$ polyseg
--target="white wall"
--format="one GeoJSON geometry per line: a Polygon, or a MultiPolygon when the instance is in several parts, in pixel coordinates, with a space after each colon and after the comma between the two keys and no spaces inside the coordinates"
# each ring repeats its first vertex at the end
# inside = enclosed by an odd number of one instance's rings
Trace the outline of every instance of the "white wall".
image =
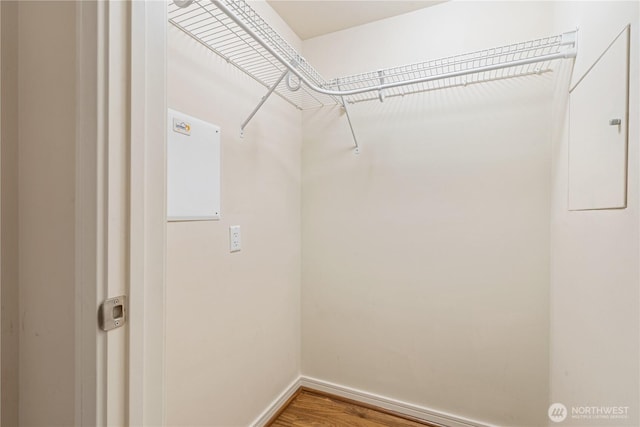
{"type": "MultiPolygon", "coordinates": [[[[507,426],[538,426],[547,424],[548,388],[551,123],[552,76],[546,75],[493,82],[352,106],[351,112],[363,152],[355,157],[346,121],[337,108],[303,114],[303,207],[302,374],[474,419],[507,426]]],[[[305,41],[303,54],[326,76],[331,77],[502,45],[552,34],[552,4],[521,2],[451,2],[413,13],[305,41]]]]}
{"type": "MultiPolygon", "coordinates": [[[[299,114],[277,97],[271,98],[250,124],[242,141],[237,128],[265,91],[171,27],[169,37],[169,106],[223,126],[222,221],[168,224],[167,361],[167,420],[169,425],[247,425],[298,375],[302,358],[302,374],[462,416],[503,426],[546,426],[549,402],[637,406],[626,425],[638,425],[638,352],[638,123],[631,120],[629,206],[625,211],[568,213],[566,209],[566,96],[570,67],[567,62],[555,75],[519,78],[352,106],[352,115],[363,153],[356,157],[346,120],[337,107],[318,110],[299,114]],[[238,254],[228,254],[228,225],[242,225],[244,250],[238,254]]],[[[454,2],[303,42],[305,55],[327,78],[480,49],[567,31],[580,26],[580,50],[573,74],[579,78],[626,23],[638,23],[638,3],[592,2],[454,2]]],[[[632,56],[631,117],[637,118],[637,47],[632,56]]],[[[273,12],[262,3],[255,4],[270,17],[273,12]]]]}
{"type": "MultiPolygon", "coordinates": [[[[221,221],[168,223],[167,238],[166,408],[168,425],[247,426],[300,374],[300,159],[301,125],[300,112],[277,96],[271,97],[247,127],[244,139],[239,136],[239,126],[266,92],[264,88],[171,26],[168,35],[168,106],[221,126],[222,158],[221,221]],[[229,225],[241,225],[243,251],[229,254],[228,229],[229,225]]],[[[275,13],[265,3],[252,3],[271,23],[275,13]]],[[[282,23],[276,24],[280,32],[299,45],[282,23]]]]}
{"type": "MultiPolygon", "coordinates": [[[[639,146],[638,117],[638,90],[639,8],[637,2],[559,2],[554,5],[556,29],[579,27],[579,53],[572,76],[567,73],[564,86],[556,94],[554,112],[552,232],[551,350],[550,369],[551,401],[565,404],[571,412],[572,406],[629,406],[629,418],[616,421],[567,419],[562,425],[639,425],[639,327],[640,275],[638,175],[639,146]],[[631,37],[628,187],[628,204],[625,210],[611,210],[571,212],[567,211],[568,119],[566,81],[571,78],[574,85],[627,24],[631,24],[631,37]]],[[[611,79],[619,79],[622,75],[612,75],[611,79]]]]}

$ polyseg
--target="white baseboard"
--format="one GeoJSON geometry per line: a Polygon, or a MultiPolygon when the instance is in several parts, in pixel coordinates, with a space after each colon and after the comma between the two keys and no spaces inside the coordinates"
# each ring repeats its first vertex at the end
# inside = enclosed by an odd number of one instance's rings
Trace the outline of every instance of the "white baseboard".
{"type": "Polygon", "coordinates": [[[445,427],[499,427],[491,424],[440,411],[404,402],[398,400],[337,384],[306,376],[301,376],[289,385],[269,406],[251,425],[251,427],[263,427],[299,388],[303,387],[331,394],[358,402],[371,405],[445,427]]]}
{"type": "Polygon", "coordinates": [[[282,408],[287,401],[301,386],[300,382],[302,377],[299,377],[291,383],[263,412],[252,424],[251,422],[251,427],[264,427],[269,420],[273,417],[280,408],[282,408]]]}
{"type": "Polygon", "coordinates": [[[386,409],[394,412],[446,427],[498,427],[493,425],[444,412],[408,403],[360,390],[301,375],[300,382],[301,386],[352,400],[386,409]]]}

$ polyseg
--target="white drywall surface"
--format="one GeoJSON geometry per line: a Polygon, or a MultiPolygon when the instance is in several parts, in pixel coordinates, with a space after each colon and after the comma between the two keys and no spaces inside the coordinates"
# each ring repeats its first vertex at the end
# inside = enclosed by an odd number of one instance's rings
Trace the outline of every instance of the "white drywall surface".
{"type": "MultiPolygon", "coordinates": [[[[497,425],[530,426],[546,424],[548,385],[551,123],[552,76],[542,75],[480,84],[351,106],[350,110],[362,153],[356,157],[346,120],[338,108],[304,113],[303,176],[303,209],[302,368],[305,375],[497,425]]],[[[505,2],[449,2],[410,14],[305,41],[304,54],[324,75],[335,76],[452,55],[551,35],[551,3],[505,2]]]]}

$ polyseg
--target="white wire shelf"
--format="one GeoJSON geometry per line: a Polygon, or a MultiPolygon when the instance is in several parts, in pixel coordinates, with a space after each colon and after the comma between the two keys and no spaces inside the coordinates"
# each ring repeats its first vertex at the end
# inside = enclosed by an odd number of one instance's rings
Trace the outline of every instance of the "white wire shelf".
{"type": "Polygon", "coordinates": [[[274,86],[274,92],[300,109],[312,108],[346,102],[352,103],[397,96],[506,78],[551,72],[553,60],[563,58],[572,58],[576,56],[576,31],[569,33],[408,65],[334,79],[328,82],[255,11],[243,0],[196,0],[183,9],[172,2],[169,8],[169,22],[247,74],[267,88],[274,86]],[[304,82],[298,91],[291,91],[283,77],[287,72],[297,75],[304,82]]]}
{"type": "MultiPolygon", "coordinates": [[[[168,10],[169,22],[182,31],[248,75],[266,88],[273,86],[288,68],[280,62],[228,16],[208,0],[196,0],[184,9],[170,1],[168,10]]],[[[322,87],[327,83],[312,66],[272,28],[243,0],[226,1],[227,6],[273,48],[310,81],[322,87]]],[[[275,89],[275,93],[299,109],[317,108],[326,105],[334,105],[338,102],[336,98],[316,93],[303,84],[298,91],[292,91],[286,86],[286,81],[282,80],[275,89]]]]}
{"type": "Polygon", "coordinates": [[[353,103],[428,91],[489,81],[551,72],[554,59],[575,57],[576,32],[563,34],[444,58],[333,79],[325,87],[329,89],[354,90],[384,84],[402,83],[400,85],[374,92],[367,92],[351,95],[345,98],[346,102],[353,103]]]}
{"type": "Polygon", "coordinates": [[[339,104],[344,107],[357,150],[358,145],[347,106],[349,104],[398,96],[495,80],[551,72],[554,61],[566,58],[574,58],[577,54],[577,31],[444,58],[339,78],[327,81],[244,0],[174,0],[169,7],[169,22],[268,89],[264,96],[240,127],[241,133],[271,94],[275,93],[301,110],[339,104]]]}

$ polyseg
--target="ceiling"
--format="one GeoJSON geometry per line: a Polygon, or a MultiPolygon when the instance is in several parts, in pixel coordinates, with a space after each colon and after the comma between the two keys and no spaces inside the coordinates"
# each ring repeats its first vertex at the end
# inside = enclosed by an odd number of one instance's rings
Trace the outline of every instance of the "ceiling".
{"type": "Polygon", "coordinates": [[[302,40],[390,17],[431,6],[447,0],[419,0],[415,1],[397,0],[297,0],[266,0],[302,40]]]}

